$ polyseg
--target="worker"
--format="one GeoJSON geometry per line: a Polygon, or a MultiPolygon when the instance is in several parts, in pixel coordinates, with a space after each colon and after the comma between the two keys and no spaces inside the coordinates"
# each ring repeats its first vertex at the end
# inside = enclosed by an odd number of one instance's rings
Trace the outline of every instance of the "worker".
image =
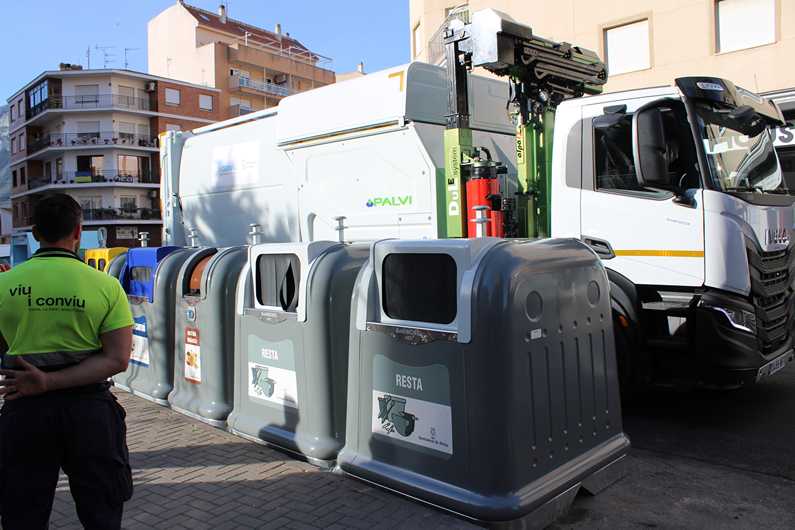
{"type": "Polygon", "coordinates": [[[66,473],[80,522],[88,529],[120,529],[124,502],[132,497],[132,480],[126,441],[125,412],[109,389],[109,377],[126,370],[131,349],[133,320],[126,296],[117,279],[86,265],[77,254],[81,237],[82,210],[75,200],[66,194],[54,194],[41,199],[34,207],[33,234],[42,247],[27,261],[0,275],[0,326],[2,357],[0,396],[6,400],[0,413],[0,516],[3,530],[47,529],[60,470],[66,473]]]}

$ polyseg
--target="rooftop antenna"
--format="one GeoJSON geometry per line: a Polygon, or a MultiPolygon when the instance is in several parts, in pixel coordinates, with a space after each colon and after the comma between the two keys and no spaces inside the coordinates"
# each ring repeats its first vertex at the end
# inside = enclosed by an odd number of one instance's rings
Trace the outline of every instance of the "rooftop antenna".
{"type": "Polygon", "coordinates": [[[95,44],[95,50],[100,51],[103,55],[103,68],[106,69],[108,68],[108,64],[116,59],[113,53],[108,51],[117,48],[114,46],[105,46],[101,47],[95,44]]]}
{"type": "Polygon", "coordinates": [[[124,69],[127,70],[128,68],[128,52],[140,50],[140,48],[126,48],[125,46],[124,51],[124,69]]]}
{"type": "Polygon", "coordinates": [[[87,48],[86,52],[87,68],[88,69],[92,68],[91,67],[91,49],[90,44],[87,48]]]}

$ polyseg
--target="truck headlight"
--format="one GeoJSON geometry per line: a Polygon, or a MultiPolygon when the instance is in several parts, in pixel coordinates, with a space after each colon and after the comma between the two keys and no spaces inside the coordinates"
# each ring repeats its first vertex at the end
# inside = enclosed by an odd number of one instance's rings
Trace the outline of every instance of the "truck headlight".
{"type": "Polygon", "coordinates": [[[701,303],[701,307],[715,311],[725,316],[731,325],[734,328],[754,334],[756,334],[756,315],[752,312],[745,310],[712,305],[701,303]]]}

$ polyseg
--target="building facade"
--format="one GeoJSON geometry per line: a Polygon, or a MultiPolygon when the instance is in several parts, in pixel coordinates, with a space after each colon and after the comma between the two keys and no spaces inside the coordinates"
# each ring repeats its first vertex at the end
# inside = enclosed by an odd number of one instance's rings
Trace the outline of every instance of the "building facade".
{"type": "Polygon", "coordinates": [[[489,7],[505,12],[520,22],[531,26],[535,34],[558,41],[565,41],[594,50],[608,64],[609,78],[605,90],[611,91],[672,84],[674,78],[689,75],[712,75],[727,78],[752,91],[763,92],[795,87],[795,69],[789,68],[795,52],[795,0],[612,0],[599,2],[582,0],[410,0],[410,38],[412,59],[439,64],[444,60],[440,28],[448,16],[462,18],[475,11],[489,7]]]}
{"type": "Polygon", "coordinates": [[[55,191],[67,192],[78,200],[84,211],[84,226],[89,230],[106,227],[109,246],[133,246],[140,232],[149,232],[151,244],[158,245],[161,238],[160,176],[158,134],[169,129],[190,129],[219,121],[219,90],[125,70],[83,70],[71,65],[63,65],[61,70],[44,72],[9,98],[11,158],[11,208],[14,233],[29,231],[34,203],[44,194],[55,191]]]}
{"type": "Polygon", "coordinates": [[[273,32],[229,18],[222,4],[216,14],[178,1],[148,22],[148,70],[152,74],[220,89],[220,103],[223,119],[278,105],[280,100],[288,95],[336,82],[334,72],[321,66],[328,60],[311,51],[277,25],[273,32]]]}

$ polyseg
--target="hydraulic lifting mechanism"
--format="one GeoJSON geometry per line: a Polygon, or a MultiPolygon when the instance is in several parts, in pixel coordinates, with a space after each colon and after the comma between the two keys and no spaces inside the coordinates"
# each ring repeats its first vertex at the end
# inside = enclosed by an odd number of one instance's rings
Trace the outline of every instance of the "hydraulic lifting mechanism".
{"type": "Polygon", "coordinates": [[[444,38],[448,84],[448,115],[444,139],[445,161],[446,237],[475,237],[479,235],[502,237],[549,237],[550,231],[552,136],[555,108],[565,99],[601,93],[601,87],[607,80],[607,68],[594,52],[563,42],[558,43],[533,35],[530,27],[518,23],[502,13],[490,9],[475,13],[469,23],[455,19],[447,25],[444,38]],[[516,125],[516,153],[517,183],[512,197],[506,179],[507,168],[493,158],[486,148],[474,146],[469,111],[467,75],[474,67],[481,67],[498,76],[509,77],[509,94],[507,109],[516,125]]]}

